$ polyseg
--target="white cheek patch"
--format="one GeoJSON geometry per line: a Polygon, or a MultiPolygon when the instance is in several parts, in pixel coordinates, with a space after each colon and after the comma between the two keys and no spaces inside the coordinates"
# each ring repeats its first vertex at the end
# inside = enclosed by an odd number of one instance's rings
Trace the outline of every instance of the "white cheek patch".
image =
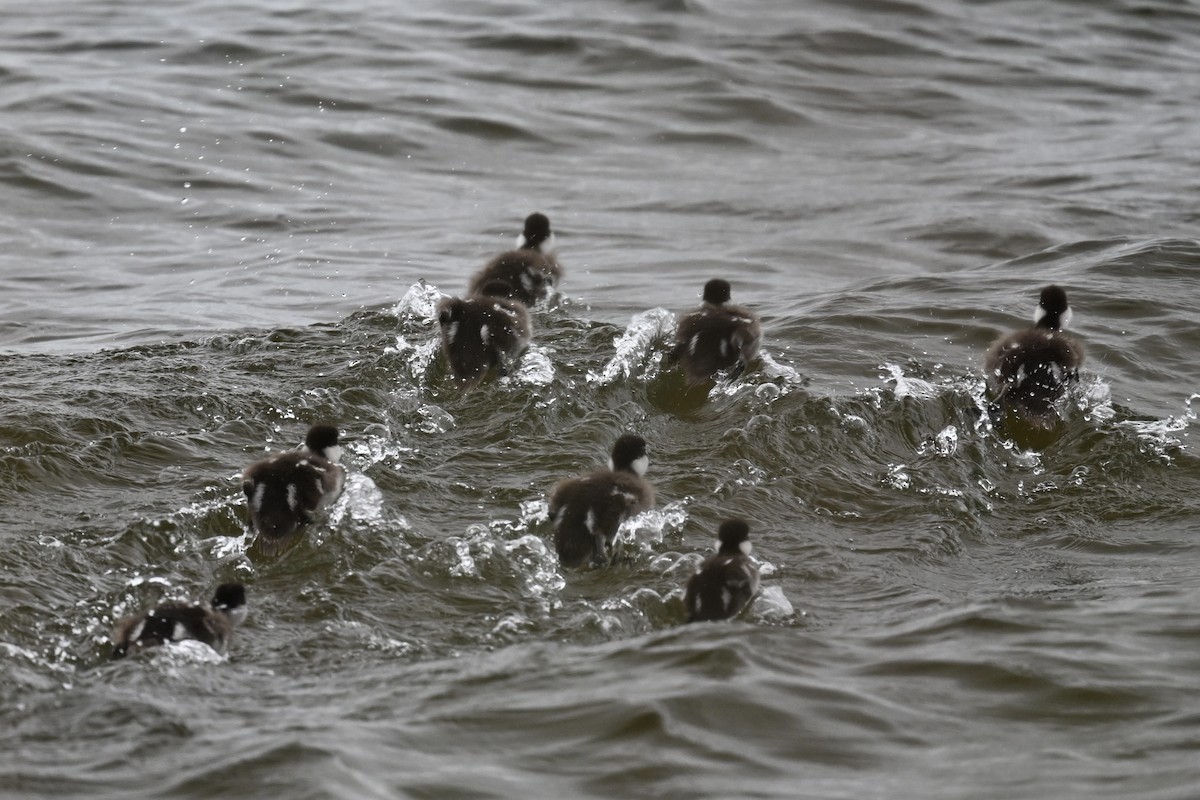
{"type": "Polygon", "coordinates": [[[729,610],[730,606],[731,606],[732,596],[729,590],[725,588],[722,588],[721,596],[722,602],[722,606],[724,610],[729,610]]]}
{"type": "Polygon", "coordinates": [[[557,249],[557,244],[555,234],[551,232],[548,238],[542,242],[538,249],[542,254],[551,255],[555,253],[557,249]]]}
{"type": "Polygon", "coordinates": [[[228,610],[226,613],[231,623],[235,626],[242,624],[245,620],[248,614],[248,608],[244,605],[228,610]]]}
{"type": "Polygon", "coordinates": [[[255,513],[261,511],[266,488],[265,483],[259,483],[255,488],[251,502],[252,509],[255,513]]]}
{"type": "Polygon", "coordinates": [[[287,501],[289,508],[293,511],[297,510],[298,498],[297,486],[294,484],[288,484],[286,492],[287,501]]]}
{"type": "Polygon", "coordinates": [[[338,463],[341,457],[342,451],[340,446],[336,445],[332,445],[324,449],[324,456],[326,460],[332,463],[338,463]]]}
{"type": "Polygon", "coordinates": [[[695,334],[691,339],[689,343],[688,350],[689,354],[694,355],[700,338],[699,334],[695,334]]]}
{"type": "Polygon", "coordinates": [[[585,518],[585,526],[589,533],[594,534],[595,532],[595,515],[593,511],[589,509],[585,518]]]}
{"type": "Polygon", "coordinates": [[[742,554],[746,555],[750,555],[752,550],[752,545],[750,541],[746,540],[739,543],[738,548],[742,554]]]}
{"type": "Polygon", "coordinates": [[[185,641],[193,638],[187,628],[182,623],[176,622],[174,626],[170,637],[171,641],[185,641]]]}
{"type": "Polygon", "coordinates": [[[486,324],[480,326],[480,337],[483,344],[488,344],[490,334],[488,325],[486,324]]]}
{"type": "Polygon", "coordinates": [[[447,330],[447,341],[452,344],[456,337],[458,330],[459,322],[452,322],[447,330]]]}
{"type": "Polygon", "coordinates": [[[645,475],[649,465],[649,456],[643,455],[632,462],[631,466],[635,473],[640,476],[644,476],[645,475]]]}
{"type": "Polygon", "coordinates": [[[717,551],[721,550],[722,542],[718,539],[713,539],[713,549],[717,551]]]}
{"type": "Polygon", "coordinates": [[[523,272],[520,279],[520,283],[526,292],[533,292],[534,286],[532,276],[527,272],[523,272]]]}
{"type": "Polygon", "coordinates": [[[133,627],[129,633],[128,638],[131,642],[136,642],[139,638],[145,627],[145,620],[139,622],[133,627]]]}
{"type": "Polygon", "coordinates": [[[1073,311],[1069,308],[1060,316],[1060,329],[1065,330],[1069,325],[1073,317],[1073,311]]]}
{"type": "Polygon", "coordinates": [[[720,342],[720,353],[723,358],[727,357],[730,345],[729,340],[723,338],[720,342]]]}
{"type": "Polygon", "coordinates": [[[1035,308],[1033,316],[1033,321],[1036,326],[1047,313],[1045,308],[1039,303],[1035,308]]]}

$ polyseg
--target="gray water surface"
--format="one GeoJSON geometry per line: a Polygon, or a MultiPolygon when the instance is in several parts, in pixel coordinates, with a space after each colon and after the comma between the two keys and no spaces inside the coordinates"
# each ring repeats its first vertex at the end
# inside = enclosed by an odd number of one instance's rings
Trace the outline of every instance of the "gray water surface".
{"type": "Polygon", "coordinates": [[[1200,387],[1196,215],[1200,9],[1185,2],[568,2],[120,3],[51,2],[0,10],[0,510],[0,795],[16,798],[448,798],[452,797],[1189,798],[1200,792],[1200,573],[1195,539],[1200,466],[1188,446],[1200,387]],[[531,210],[552,217],[566,274],[559,298],[534,312],[535,342],[513,375],[461,395],[438,360],[431,305],[512,241],[531,210]],[[1058,432],[1032,449],[993,428],[985,413],[981,356],[995,336],[1028,321],[1040,285],[1066,286],[1089,357],[1058,432]],[[558,478],[595,468],[625,429],[648,439],[659,506],[629,528],[621,562],[608,570],[563,571],[554,556],[544,494],[558,478]],[[265,453],[295,446],[318,419],[342,427],[350,477],[345,495],[290,554],[272,563],[247,557],[240,468],[265,453]],[[764,359],[737,384],[687,395],[664,359],[675,320],[718,274],[764,319],[764,359]],[[187,646],[109,663],[113,621],[166,599],[204,600],[221,580],[245,581],[253,610],[225,659],[187,646]],[[741,621],[684,627],[681,592],[726,516],[748,518],[766,591],[741,621]]]}

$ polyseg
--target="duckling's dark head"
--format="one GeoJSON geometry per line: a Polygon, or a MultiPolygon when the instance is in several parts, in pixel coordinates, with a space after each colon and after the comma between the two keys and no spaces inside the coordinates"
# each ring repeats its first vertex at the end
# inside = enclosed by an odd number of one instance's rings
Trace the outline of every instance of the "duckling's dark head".
{"type": "Polygon", "coordinates": [[[212,607],[216,610],[228,611],[246,605],[246,597],[244,585],[240,583],[225,583],[218,586],[212,599],[212,607]]]}
{"type": "Polygon", "coordinates": [[[321,456],[331,461],[337,461],[340,456],[339,439],[339,432],[335,426],[324,424],[320,424],[311,426],[305,438],[305,447],[311,452],[321,456]]]}
{"type": "Polygon", "coordinates": [[[522,234],[523,242],[520,249],[538,249],[552,234],[548,217],[540,212],[536,212],[529,215],[525,220],[522,234]]]}
{"type": "Polygon", "coordinates": [[[1034,318],[1035,325],[1055,330],[1067,327],[1071,315],[1065,291],[1057,285],[1049,285],[1042,289],[1034,318]]]}
{"type": "Polygon", "coordinates": [[[731,519],[723,522],[719,527],[718,536],[719,545],[718,550],[722,553],[733,553],[740,552],[748,555],[751,548],[749,540],[749,525],[742,519],[731,519]]]}
{"type": "Polygon", "coordinates": [[[245,619],[248,610],[244,585],[240,583],[225,583],[218,586],[211,601],[213,610],[227,615],[235,626],[239,624],[245,619]]]}
{"type": "Polygon", "coordinates": [[[614,445],[610,460],[610,469],[617,471],[628,471],[633,472],[639,476],[643,476],[648,468],[649,462],[645,440],[640,436],[633,434],[622,434],[614,445]]]}
{"type": "Polygon", "coordinates": [[[703,292],[703,302],[715,305],[720,305],[729,301],[731,297],[731,286],[728,281],[721,279],[711,279],[705,285],[703,292]]]}

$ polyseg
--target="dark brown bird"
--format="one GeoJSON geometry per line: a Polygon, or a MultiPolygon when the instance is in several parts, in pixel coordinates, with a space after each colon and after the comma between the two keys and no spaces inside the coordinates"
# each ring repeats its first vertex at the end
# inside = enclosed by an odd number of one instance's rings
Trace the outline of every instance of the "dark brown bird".
{"type": "Polygon", "coordinates": [[[113,633],[114,646],[112,657],[117,659],[168,643],[189,640],[201,641],[223,655],[227,649],[233,628],[243,621],[247,612],[244,586],[238,582],[219,585],[208,608],[180,603],[165,603],[143,614],[126,618],[118,623],[113,633]]]}
{"type": "Polygon", "coordinates": [[[592,564],[601,565],[610,562],[609,552],[621,523],[626,519],[654,505],[654,487],[643,478],[649,463],[644,438],[631,434],[624,434],[615,442],[608,467],[588,475],[561,480],[552,490],[549,503],[549,514],[555,529],[555,543],[560,562],[565,567],[577,567],[592,564]]]}
{"type": "Polygon", "coordinates": [[[730,519],[721,524],[718,535],[718,551],[706,559],[699,572],[689,580],[685,595],[685,605],[689,622],[722,620],[737,616],[751,601],[759,590],[759,571],[750,558],[749,525],[740,519],[730,519]]]}
{"type": "Polygon", "coordinates": [[[522,234],[518,238],[516,249],[502,253],[493,259],[471,279],[467,292],[472,295],[488,295],[488,283],[499,281],[511,287],[513,297],[528,306],[532,306],[548,295],[558,286],[563,270],[554,255],[554,236],[547,217],[540,213],[533,213],[526,218],[522,234]]]}
{"type": "Polygon", "coordinates": [[[1081,340],[1065,331],[1072,315],[1065,291],[1056,285],[1049,285],[1042,290],[1032,326],[1001,337],[989,348],[985,358],[985,375],[999,405],[1034,422],[1048,423],[1059,419],[1054,405],[1063,394],[1068,383],[1078,379],[1078,370],[1084,359],[1085,351],[1081,340]]]}
{"type": "Polygon", "coordinates": [[[253,547],[266,556],[276,556],[288,549],[298,538],[303,527],[312,522],[317,512],[334,501],[341,493],[345,479],[345,470],[338,462],[341,453],[337,428],[329,425],[313,425],[307,433],[304,446],[299,449],[276,454],[248,466],[243,473],[243,489],[247,498],[252,526],[258,535],[253,547]]]}
{"type": "Polygon", "coordinates": [[[530,315],[525,305],[518,300],[504,296],[506,284],[494,279],[487,284],[495,294],[488,296],[477,295],[464,299],[449,297],[438,303],[438,320],[441,330],[442,349],[454,378],[466,390],[482,381],[489,369],[495,369],[498,374],[507,376],[510,363],[514,362],[528,345],[531,338],[530,315]]]}
{"type": "Polygon", "coordinates": [[[681,363],[688,383],[694,386],[710,381],[720,371],[728,371],[729,380],[736,379],[757,355],[761,342],[761,327],[756,315],[749,309],[730,303],[731,288],[727,280],[713,279],[705,284],[701,308],[683,317],[677,326],[676,343],[670,356],[681,363]]]}

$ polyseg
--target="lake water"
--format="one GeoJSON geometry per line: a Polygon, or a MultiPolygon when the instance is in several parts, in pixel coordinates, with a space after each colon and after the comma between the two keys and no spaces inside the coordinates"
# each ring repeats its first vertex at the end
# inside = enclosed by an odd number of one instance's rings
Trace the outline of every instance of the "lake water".
{"type": "Polygon", "coordinates": [[[1189,446],[1200,390],[1200,247],[1198,228],[1200,7],[1188,2],[953,2],[949,0],[562,2],[125,3],[102,0],[0,10],[0,237],[0,796],[18,798],[1192,798],[1200,794],[1199,460],[1189,446]],[[513,375],[460,395],[439,360],[431,305],[514,240],[526,213],[550,215],[566,272],[558,299],[534,312],[535,342],[513,375]],[[981,357],[995,336],[1028,321],[1041,285],[1066,286],[1089,357],[1060,432],[1032,447],[1007,440],[985,417],[981,357]],[[554,555],[544,496],[557,478],[594,468],[626,429],[648,439],[659,506],[627,528],[622,562],[607,570],[563,571],[554,555]],[[318,419],[342,427],[350,476],[344,497],[292,552],[271,563],[247,557],[240,468],[266,452],[295,446],[318,419]],[[764,318],[764,358],[738,384],[685,396],[664,360],[674,322],[715,275],[764,318]],[[224,660],[202,648],[176,648],[112,664],[107,643],[114,620],[168,598],[204,599],[221,580],[245,581],[252,611],[224,660]],[[765,592],[738,622],[683,626],[682,592],[724,517],[749,519],[765,592]]]}

